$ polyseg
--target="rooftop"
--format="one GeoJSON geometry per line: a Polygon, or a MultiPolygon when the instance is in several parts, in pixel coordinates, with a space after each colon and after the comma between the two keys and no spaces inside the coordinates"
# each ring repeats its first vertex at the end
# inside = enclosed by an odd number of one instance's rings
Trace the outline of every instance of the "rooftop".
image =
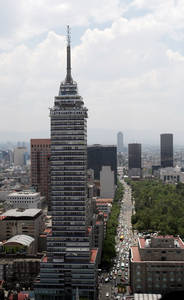
{"type": "Polygon", "coordinates": [[[136,246],[132,246],[131,249],[131,255],[132,259],[130,259],[134,262],[140,262],[141,260],[138,247],[136,246]]]}
{"type": "Polygon", "coordinates": [[[135,293],[134,296],[134,300],[156,300],[161,299],[162,295],[161,297],[161,294],[139,294],[135,293]]]}
{"type": "Polygon", "coordinates": [[[90,263],[94,263],[96,260],[98,249],[91,249],[91,252],[90,263]]]}
{"type": "MultiPolygon", "coordinates": [[[[184,249],[184,244],[180,237],[175,237],[171,235],[168,235],[164,236],[154,236],[150,238],[152,239],[139,238],[138,240],[140,249],[141,248],[152,248],[152,242],[155,240],[164,240],[162,241],[168,240],[169,242],[169,240],[173,241],[173,247],[168,242],[168,246],[165,246],[165,248],[181,248],[184,249]]],[[[160,246],[158,245],[159,246],[154,246],[154,248],[162,248],[161,244],[160,246]]]]}
{"type": "Polygon", "coordinates": [[[111,198],[97,198],[96,201],[96,203],[100,203],[98,202],[103,203],[112,203],[113,201],[113,199],[111,198]]]}
{"type": "Polygon", "coordinates": [[[14,218],[23,217],[34,217],[41,212],[41,209],[28,209],[22,210],[15,208],[17,209],[11,209],[5,212],[1,215],[0,216],[1,221],[3,218],[10,217],[16,217],[14,218]]]}
{"type": "Polygon", "coordinates": [[[20,196],[30,196],[35,197],[36,196],[40,196],[40,193],[36,192],[28,191],[21,191],[19,192],[13,192],[8,195],[9,196],[13,197],[20,196]]]}
{"type": "Polygon", "coordinates": [[[16,235],[6,241],[4,244],[4,245],[12,243],[16,243],[21,244],[25,246],[30,246],[31,244],[35,239],[27,235],[16,235]]]}
{"type": "Polygon", "coordinates": [[[48,260],[47,256],[44,256],[42,260],[42,262],[47,262],[48,260]]]}

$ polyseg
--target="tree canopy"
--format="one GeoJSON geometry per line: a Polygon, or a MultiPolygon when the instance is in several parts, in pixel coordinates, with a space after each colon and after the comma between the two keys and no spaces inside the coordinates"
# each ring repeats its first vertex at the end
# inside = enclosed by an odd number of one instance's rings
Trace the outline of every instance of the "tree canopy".
{"type": "Polygon", "coordinates": [[[145,180],[143,181],[135,182],[131,182],[132,191],[132,195],[135,202],[135,213],[132,217],[132,222],[133,228],[139,231],[158,232],[163,235],[170,234],[175,235],[179,235],[184,238],[184,184],[180,183],[176,185],[169,184],[165,184],[160,181],[156,180],[145,180]]]}

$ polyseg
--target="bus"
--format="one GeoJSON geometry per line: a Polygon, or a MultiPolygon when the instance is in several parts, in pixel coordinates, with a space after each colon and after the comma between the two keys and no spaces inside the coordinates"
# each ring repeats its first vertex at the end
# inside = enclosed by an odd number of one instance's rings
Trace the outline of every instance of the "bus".
{"type": "Polygon", "coordinates": [[[124,237],[122,234],[120,237],[120,241],[123,241],[124,237]]]}

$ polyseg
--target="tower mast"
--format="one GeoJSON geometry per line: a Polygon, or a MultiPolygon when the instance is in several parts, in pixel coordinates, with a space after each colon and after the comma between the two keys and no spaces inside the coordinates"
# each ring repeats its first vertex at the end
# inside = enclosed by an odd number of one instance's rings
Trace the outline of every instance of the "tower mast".
{"type": "Polygon", "coordinates": [[[71,30],[68,24],[67,27],[67,72],[66,76],[65,83],[72,83],[73,81],[71,74],[71,51],[70,47],[71,37],[71,30]]]}

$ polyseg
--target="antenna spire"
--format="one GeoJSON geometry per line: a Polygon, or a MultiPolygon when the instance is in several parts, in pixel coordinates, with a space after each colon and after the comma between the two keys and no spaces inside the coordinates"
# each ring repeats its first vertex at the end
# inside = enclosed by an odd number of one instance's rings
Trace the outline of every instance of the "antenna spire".
{"type": "Polygon", "coordinates": [[[71,53],[70,49],[71,35],[71,30],[68,24],[67,27],[67,72],[65,82],[68,83],[72,83],[73,81],[71,74],[71,53]]]}

